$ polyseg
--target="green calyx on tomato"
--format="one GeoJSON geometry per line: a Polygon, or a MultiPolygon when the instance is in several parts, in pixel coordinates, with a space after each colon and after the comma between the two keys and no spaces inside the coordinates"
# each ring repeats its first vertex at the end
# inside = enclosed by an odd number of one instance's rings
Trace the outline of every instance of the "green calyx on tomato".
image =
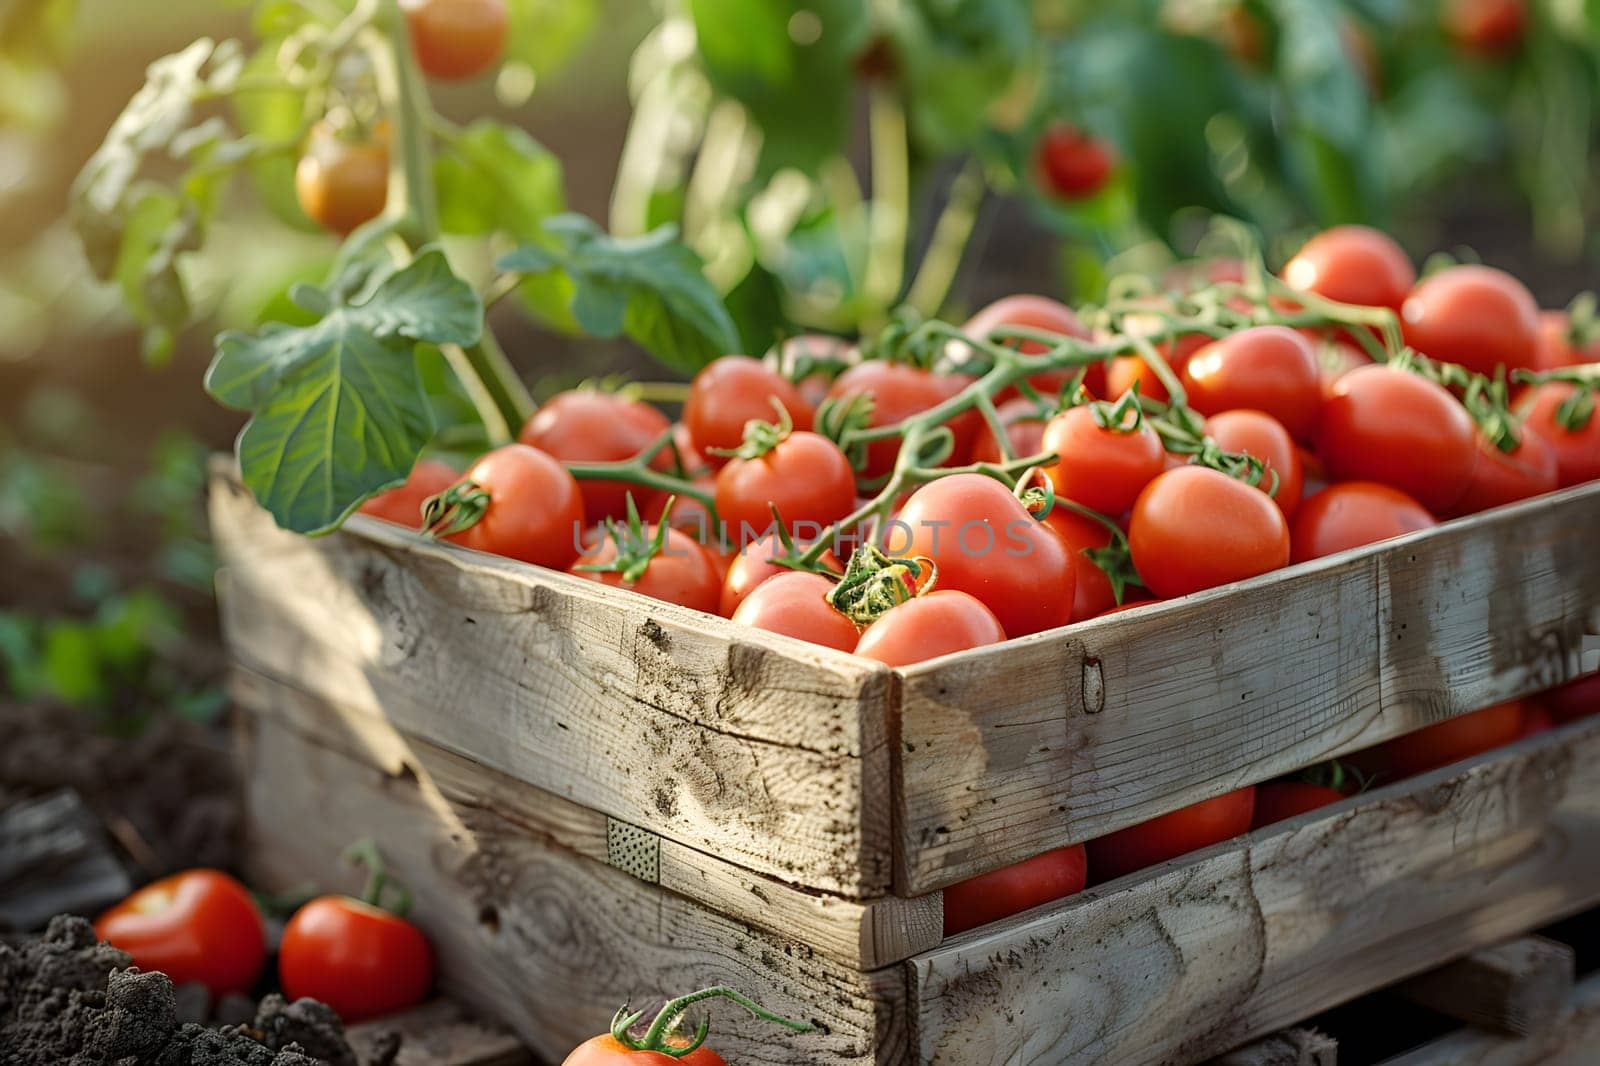
{"type": "Polygon", "coordinates": [[[644,575],[653,560],[661,554],[665,548],[670,530],[670,511],[677,497],[670,497],[662,508],[661,516],[652,533],[643,522],[631,492],[626,499],[627,514],[624,523],[620,524],[608,517],[605,521],[605,533],[615,546],[614,558],[601,563],[578,564],[573,570],[597,573],[618,573],[625,584],[636,584],[644,575]]]}
{"type": "Polygon", "coordinates": [[[625,1005],[614,1014],[610,1029],[611,1038],[628,1051],[657,1053],[673,1058],[685,1058],[703,1046],[709,1034],[709,1016],[701,1016],[692,1036],[685,1040],[677,1030],[685,1011],[694,1004],[713,998],[725,998],[737,1003],[757,1017],[786,1027],[797,1033],[805,1033],[815,1029],[810,1023],[791,1020],[768,1010],[736,990],[725,986],[714,986],[668,1001],[659,1011],[642,1037],[635,1037],[630,1030],[644,1017],[644,1010],[629,1012],[625,1005]]]}
{"type": "Polygon", "coordinates": [[[1145,587],[1134,565],[1127,536],[1115,521],[1098,512],[1069,500],[1063,502],[1063,507],[1104,527],[1110,536],[1105,547],[1079,549],[1081,554],[1103,572],[1112,589],[1115,602],[1119,606],[1124,603],[1127,589],[1130,585],[1145,587]]]}
{"type": "Polygon", "coordinates": [[[428,498],[422,504],[422,534],[431,539],[443,539],[476,525],[487,511],[492,501],[492,495],[488,490],[469,480],[463,480],[428,498]]]}
{"type": "Polygon", "coordinates": [[[937,567],[928,557],[907,558],[890,556],[874,544],[868,543],[860,546],[850,557],[844,574],[826,596],[827,602],[859,626],[867,626],[896,606],[933,589],[937,578],[937,567]]]}
{"type": "Polygon", "coordinates": [[[776,421],[770,422],[752,418],[744,425],[742,440],[738,447],[730,449],[708,448],[709,454],[730,459],[736,458],[750,460],[759,459],[769,454],[790,437],[794,430],[794,421],[787,408],[777,397],[768,397],[777,415],[776,421]]]}
{"type": "Polygon", "coordinates": [[[363,838],[348,847],[342,856],[346,863],[367,870],[367,880],[361,895],[357,897],[361,903],[403,918],[408,914],[413,900],[408,889],[390,874],[375,841],[370,838],[363,838]],[[384,895],[390,892],[394,895],[392,902],[385,904],[384,895]]]}

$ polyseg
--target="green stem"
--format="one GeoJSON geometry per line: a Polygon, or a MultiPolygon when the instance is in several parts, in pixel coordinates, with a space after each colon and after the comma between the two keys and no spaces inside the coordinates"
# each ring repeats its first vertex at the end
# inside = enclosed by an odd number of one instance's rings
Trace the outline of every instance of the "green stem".
{"type": "Polygon", "coordinates": [[[898,298],[903,283],[910,202],[909,155],[905,110],[896,90],[876,84],[869,92],[869,118],[872,188],[871,193],[869,250],[863,286],[868,312],[874,319],[882,320],[898,298]]]}
{"type": "Polygon", "coordinates": [[[907,295],[907,302],[925,316],[932,317],[940,310],[954,281],[974,229],[987,188],[981,164],[975,159],[969,161],[951,185],[947,201],[935,226],[929,245],[907,295]]]}

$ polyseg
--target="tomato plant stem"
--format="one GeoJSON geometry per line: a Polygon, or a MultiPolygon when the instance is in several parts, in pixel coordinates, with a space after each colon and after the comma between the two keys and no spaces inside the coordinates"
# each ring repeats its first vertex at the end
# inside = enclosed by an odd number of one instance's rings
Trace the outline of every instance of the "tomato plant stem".
{"type": "Polygon", "coordinates": [[[862,289],[868,312],[878,324],[882,321],[900,293],[903,282],[910,201],[910,186],[907,121],[904,106],[896,90],[874,85],[869,96],[869,120],[872,186],[871,191],[869,252],[862,289]]]}
{"type": "Polygon", "coordinates": [[[987,188],[981,163],[972,158],[951,184],[946,203],[936,224],[927,250],[908,291],[907,303],[924,315],[932,317],[940,311],[958,272],[976,223],[987,188]]]}

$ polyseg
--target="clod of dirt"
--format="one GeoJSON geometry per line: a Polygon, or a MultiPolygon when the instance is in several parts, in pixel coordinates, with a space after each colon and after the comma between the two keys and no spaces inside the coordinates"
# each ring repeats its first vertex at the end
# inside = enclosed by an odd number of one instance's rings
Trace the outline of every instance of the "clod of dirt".
{"type": "Polygon", "coordinates": [[[290,1003],[281,995],[272,993],[262,1000],[249,1031],[268,1047],[276,1049],[297,1046],[306,1053],[325,1061],[331,1066],[361,1066],[346,1041],[344,1027],[337,1014],[329,1007],[319,1001],[303,998],[290,1003]]]}

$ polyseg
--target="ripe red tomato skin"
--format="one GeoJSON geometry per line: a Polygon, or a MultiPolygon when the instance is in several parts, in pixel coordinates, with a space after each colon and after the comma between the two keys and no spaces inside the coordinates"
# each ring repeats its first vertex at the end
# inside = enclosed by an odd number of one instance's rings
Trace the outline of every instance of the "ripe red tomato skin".
{"type": "Polygon", "coordinates": [[[1523,720],[1518,739],[1522,739],[1551,731],[1555,727],[1556,723],[1552,715],[1543,705],[1530,701],[1525,701],[1523,720]]]}
{"type": "Polygon", "coordinates": [[[426,937],[415,925],[401,917],[347,896],[322,896],[307,903],[294,914],[285,926],[278,961],[281,984],[290,1000],[307,996],[328,1003],[347,1025],[399,1010],[420,1002],[431,988],[433,977],[433,952],[426,937]]]}
{"type": "Polygon", "coordinates": [[[687,1055],[675,1057],[652,1051],[635,1051],[623,1047],[609,1034],[602,1034],[585,1042],[568,1055],[561,1066],[674,1066],[727,1066],[726,1061],[714,1051],[703,1045],[687,1055]]]}
{"type": "Polygon", "coordinates": [[[1301,502],[1304,482],[1304,471],[1299,451],[1283,424],[1264,412],[1242,408],[1223,412],[1208,419],[1205,424],[1205,433],[1227,451],[1248,454],[1266,464],[1269,472],[1259,486],[1265,491],[1272,487],[1272,473],[1277,474],[1277,489],[1274,501],[1287,519],[1292,519],[1301,502]]]}
{"type": "MultiPolygon", "coordinates": [[[[725,574],[718,611],[724,617],[731,618],[754,589],[776,574],[793,572],[791,568],[771,562],[772,557],[782,552],[782,543],[776,533],[760,538],[742,547],[725,574]]],[[[827,568],[842,574],[844,566],[830,547],[823,553],[822,562],[827,568]]],[[[740,547],[736,538],[733,547],[740,547]]]]}
{"type": "Polygon", "coordinates": [[[422,524],[422,504],[430,497],[444,491],[459,480],[460,475],[449,465],[438,460],[422,459],[415,464],[403,484],[373,496],[361,504],[358,512],[413,529],[420,529],[422,524]]]}
{"type": "Polygon", "coordinates": [[[751,530],[758,533],[774,525],[772,508],[775,504],[786,528],[815,539],[827,525],[849,514],[855,507],[855,476],[847,458],[832,441],[813,432],[794,432],[765,455],[755,459],[733,458],[716,474],[716,509],[729,536],[737,542],[751,530]]]}
{"type": "Polygon", "coordinates": [[[1165,454],[1160,437],[1148,424],[1128,432],[1100,427],[1091,406],[1078,406],[1056,415],[1046,426],[1041,442],[1042,449],[1058,454],[1058,462],[1044,469],[1057,494],[1103,514],[1118,516],[1129,509],[1147,484],[1165,469],[1165,454]]]}
{"type": "MultiPolygon", "coordinates": [[[[891,424],[932,408],[960,392],[975,379],[965,374],[936,374],[916,367],[879,360],[869,360],[848,369],[829,387],[828,396],[835,399],[866,394],[874,398],[871,426],[891,424]]],[[[961,465],[968,460],[981,420],[979,413],[970,409],[947,423],[955,438],[953,452],[945,465],[961,465]]],[[[885,475],[893,468],[902,439],[896,437],[868,444],[866,464],[861,473],[865,479],[885,475]]]]}
{"type": "Polygon", "coordinates": [[[1446,33],[1462,46],[1490,58],[1502,56],[1516,49],[1522,43],[1527,19],[1527,0],[1446,0],[1441,11],[1441,23],[1446,33]]]}
{"type": "Polygon", "coordinates": [[[1383,743],[1356,755],[1353,759],[1362,771],[1387,782],[1424,773],[1474,756],[1516,740],[1521,732],[1525,708],[1521,701],[1511,701],[1454,717],[1383,743]]]}
{"type": "Polygon", "coordinates": [[[295,183],[298,202],[307,216],[323,228],[339,236],[344,236],[382,213],[386,205],[389,161],[387,140],[381,128],[368,140],[355,140],[343,137],[324,121],[314,126],[296,168],[295,183]]]}
{"type": "Polygon", "coordinates": [[[1538,362],[1540,341],[1539,307],[1528,289],[1511,275],[1490,267],[1471,264],[1447,268],[1420,281],[1400,308],[1405,342],[1432,359],[1459,364],[1474,372],[1493,375],[1500,364],[1510,369],[1534,367],[1538,362]]]}
{"type": "Polygon", "coordinates": [[[1399,490],[1374,482],[1343,482],[1328,486],[1304,500],[1291,526],[1291,561],[1300,563],[1432,527],[1437,524],[1433,516],[1420,504],[1399,490]]]}
{"type": "Polygon", "coordinates": [[[1085,555],[1084,551],[1107,547],[1111,539],[1111,531],[1097,521],[1058,504],[1050,512],[1045,520],[1069,548],[1076,572],[1074,600],[1071,621],[1077,622],[1103,614],[1117,606],[1113,587],[1106,573],[1085,555]]]}
{"type": "Polygon", "coordinates": [[[939,588],[892,607],[863,631],[855,648],[855,654],[896,667],[908,666],[940,656],[1005,641],[1007,634],[993,612],[974,596],[952,589],[939,588]]]}
{"type": "Polygon", "coordinates": [[[1051,195],[1068,200],[1085,199],[1098,193],[1109,180],[1117,162],[1117,154],[1108,142],[1085,134],[1068,124],[1056,122],[1041,135],[1037,148],[1037,165],[1044,190],[1051,195]]]}
{"type": "Polygon", "coordinates": [[[1434,514],[1447,512],[1465,492],[1477,460],[1474,423],[1462,405],[1445,388],[1410,372],[1380,364],[1354,369],[1337,380],[1324,403],[1315,434],[1316,449],[1332,479],[1377,481],[1404,491],[1434,514]]]}
{"type": "Polygon", "coordinates": [[[1416,281],[1415,270],[1408,256],[1393,239],[1379,230],[1360,225],[1341,225],[1321,232],[1309,240],[1283,269],[1282,277],[1288,285],[1341,303],[1388,308],[1398,312],[1416,281]]]}
{"type": "Polygon", "coordinates": [[[266,939],[261,917],[247,889],[229,875],[212,869],[195,869],[174,874],[144,886],[102,914],[95,922],[96,935],[131,955],[140,970],[165,972],[176,983],[199,982],[217,996],[247,992],[254,984],[266,959],[266,939]]]}
{"type": "Polygon", "coordinates": [[[1091,884],[1101,884],[1137,870],[1144,869],[1247,832],[1251,827],[1255,798],[1255,786],[1247,786],[1086,842],[1091,884]]]}
{"type": "Polygon", "coordinates": [[[1173,598],[1255,576],[1287,565],[1290,557],[1289,529],[1280,508],[1260,490],[1212,469],[1185,465],[1165,472],[1148,484],[1134,506],[1128,536],[1133,562],[1147,588],[1159,598],[1173,598]]]}
{"type": "Polygon", "coordinates": [[[728,355],[715,360],[695,374],[683,412],[683,420],[694,446],[714,465],[720,466],[727,458],[715,454],[714,449],[733,450],[742,443],[745,424],[750,421],[777,422],[778,416],[773,399],[786,411],[794,428],[798,430],[811,430],[814,414],[813,408],[788,379],[759,360],[743,355],[728,355]]]}
{"type": "Polygon", "coordinates": [[[1245,329],[1204,347],[1188,359],[1180,375],[1192,408],[1206,416],[1241,408],[1260,410],[1274,417],[1297,439],[1306,439],[1314,426],[1322,400],[1320,367],[1314,349],[1302,334],[1285,327],[1268,325],[1245,329]]]}
{"type": "Polygon", "coordinates": [[[1258,829],[1343,800],[1344,794],[1332,788],[1303,781],[1274,781],[1257,785],[1251,828],[1258,829]]]}
{"type": "Polygon", "coordinates": [[[1525,433],[1539,435],[1556,454],[1560,487],[1564,488],[1600,479],[1600,401],[1590,416],[1586,425],[1576,431],[1568,430],[1557,421],[1556,415],[1561,404],[1576,391],[1576,386],[1565,382],[1547,382],[1530,388],[1517,402],[1516,409],[1525,419],[1523,426],[1525,433]]]}
{"type": "MultiPolygon", "coordinates": [[[[997,410],[1001,423],[1006,429],[1012,453],[1016,458],[1038,454],[1043,451],[1042,442],[1046,421],[1038,416],[1034,402],[1018,397],[999,403],[997,410]]],[[[999,464],[1003,458],[993,433],[986,422],[981,424],[972,451],[972,461],[999,464]]]]}
{"type": "Polygon", "coordinates": [[[490,492],[491,501],[479,522],[444,539],[462,546],[556,569],[566,569],[579,554],[578,536],[585,527],[585,513],[578,482],[552,456],[523,444],[510,444],[491,451],[477,461],[463,477],[490,492]]]}
{"type": "Polygon", "coordinates": [[[401,0],[418,65],[429,77],[441,80],[460,80],[473,77],[495,65],[503,52],[508,32],[508,20],[505,0],[401,0]]]}
{"type": "MultiPolygon", "coordinates": [[[[643,575],[633,584],[624,583],[621,573],[578,569],[588,565],[606,565],[617,557],[615,542],[609,536],[578,559],[570,571],[574,576],[619,588],[629,589],[642,595],[713,614],[717,613],[723,579],[707,550],[690,534],[677,529],[669,529],[663,551],[651,560],[643,575]]],[[[647,539],[655,536],[656,526],[647,526],[644,533],[647,539]]]]}
{"type": "Polygon", "coordinates": [[[796,571],[772,575],[753,589],[733,613],[732,621],[759,629],[779,633],[844,652],[854,652],[860,635],[859,630],[850,619],[827,603],[825,598],[835,583],[821,575],[796,571]]]}
{"type": "Polygon", "coordinates": [[[1450,511],[1455,515],[1471,514],[1554,491],[1559,487],[1559,467],[1556,452],[1538,434],[1524,432],[1514,452],[1504,452],[1480,433],[1476,441],[1478,458],[1466,490],[1450,511]]]}
{"type": "MultiPolygon", "coordinates": [[[[576,389],[553,396],[530,418],[517,437],[519,441],[567,463],[612,462],[634,458],[672,427],[668,418],[650,405],[593,389],[576,389]]],[[[580,483],[586,516],[592,522],[625,517],[627,496],[631,493],[641,512],[655,499],[656,490],[618,481],[586,480],[580,483]]],[[[665,449],[651,463],[652,468],[665,471],[672,466],[671,450],[665,449]]]]}
{"type": "MultiPolygon", "coordinates": [[[[1093,335],[1070,307],[1048,297],[1029,294],[1018,294],[999,299],[976,312],[962,327],[964,334],[982,338],[1001,325],[1037,329],[1086,340],[1093,335]]],[[[1077,367],[1043,372],[1028,376],[1027,382],[1044,397],[1054,397],[1078,375],[1077,367]]],[[[1090,364],[1083,384],[1093,396],[1104,396],[1104,364],[1090,364]]],[[[1025,341],[1017,346],[1024,355],[1038,355],[1048,349],[1038,342],[1025,341]]],[[[1001,395],[1002,400],[1014,395],[1016,390],[1011,389],[1001,395]]]]}
{"type": "Polygon", "coordinates": [[[1540,342],[1536,370],[1550,370],[1590,363],[1600,362],[1600,339],[1593,340],[1581,349],[1574,347],[1569,337],[1570,319],[1567,312],[1547,310],[1540,313],[1540,342]]]}
{"type": "Polygon", "coordinates": [[[943,892],[945,938],[994,922],[1051,901],[1075,894],[1084,888],[1087,880],[1086,855],[1083,845],[1078,844],[1052,850],[1015,864],[950,885],[943,892]]]}
{"type": "MultiPolygon", "coordinates": [[[[1169,393],[1165,385],[1140,356],[1133,355],[1115,357],[1107,364],[1105,397],[1115,400],[1122,397],[1137,381],[1142,397],[1164,402],[1169,399],[1169,393]]],[[[1204,334],[1186,334],[1173,341],[1163,341],[1156,344],[1156,350],[1180,378],[1189,358],[1212,342],[1212,338],[1204,334]]],[[[1133,328],[1134,322],[1127,322],[1128,328],[1133,328]]]]}
{"type": "Polygon", "coordinates": [[[1542,694],[1539,698],[1555,722],[1562,724],[1600,713],[1600,672],[1595,672],[1575,679],[1542,694]]]}
{"type": "Polygon", "coordinates": [[[904,505],[896,525],[888,527],[886,549],[891,555],[926,556],[938,564],[937,588],[968,592],[991,610],[1008,636],[1019,637],[1070,623],[1077,572],[1066,545],[1052,529],[1032,517],[1001,482],[980,474],[953,474],[918,488],[904,505]]]}

